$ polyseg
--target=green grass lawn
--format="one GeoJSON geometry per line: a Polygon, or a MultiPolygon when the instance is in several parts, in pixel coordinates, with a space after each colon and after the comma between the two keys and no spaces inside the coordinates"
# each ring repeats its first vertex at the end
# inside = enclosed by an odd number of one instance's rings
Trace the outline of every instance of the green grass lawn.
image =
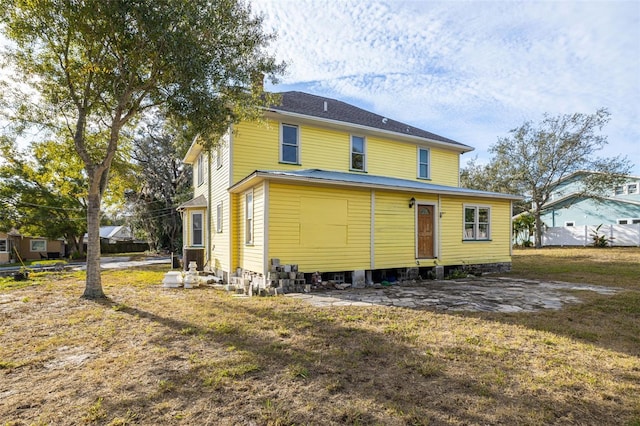
{"type": "Polygon", "coordinates": [[[37,274],[29,286],[17,288],[0,287],[0,417],[5,425],[58,424],[155,424],[214,425],[363,424],[399,425],[454,424],[555,424],[640,425],[640,249],[547,249],[515,251],[512,276],[616,286],[622,290],[611,297],[579,291],[575,294],[584,302],[561,310],[530,313],[454,313],[377,306],[314,308],[298,300],[282,297],[244,299],[211,289],[161,289],[162,268],[103,272],[103,283],[110,300],[99,304],[81,299],[84,273],[37,274]]]}

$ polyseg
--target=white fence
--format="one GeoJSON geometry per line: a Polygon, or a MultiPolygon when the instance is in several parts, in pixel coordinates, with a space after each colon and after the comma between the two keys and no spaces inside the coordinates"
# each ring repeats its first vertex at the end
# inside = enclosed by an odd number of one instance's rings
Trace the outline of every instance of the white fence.
{"type": "MultiPolygon", "coordinates": [[[[597,226],[574,226],[572,227],[553,227],[547,228],[543,234],[542,242],[543,246],[588,246],[593,244],[593,236],[596,231],[597,226]]],[[[606,235],[610,246],[640,246],[640,224],[629,224],[625,225],[602,225],[598,231],[598,235],[606,235]]]]}

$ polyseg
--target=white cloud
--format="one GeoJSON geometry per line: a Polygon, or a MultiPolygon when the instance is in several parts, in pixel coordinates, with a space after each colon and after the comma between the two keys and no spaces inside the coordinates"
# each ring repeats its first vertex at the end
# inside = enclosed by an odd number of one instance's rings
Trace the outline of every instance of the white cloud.
{"type": "Polygon", "coordinates": [[[590,113],[601,107],[608,107],[614,116],[605,130],[611,143],[604,155],[629,154],[640,175],[640,150],[632,149],[640,138],[640,23],[640,3],[632,1],[591,2],[486,2],[304,1],[255,0],[252,7],[265,14],[267,29],[275,30],[280,35],[274,46],[277,56],[290,64],[279,91],[291,87],[341,99],[474,146],[482,156],[490,144],[527,119],[538,120],[545,111],[554,114],[579,112],[590,113]]]}

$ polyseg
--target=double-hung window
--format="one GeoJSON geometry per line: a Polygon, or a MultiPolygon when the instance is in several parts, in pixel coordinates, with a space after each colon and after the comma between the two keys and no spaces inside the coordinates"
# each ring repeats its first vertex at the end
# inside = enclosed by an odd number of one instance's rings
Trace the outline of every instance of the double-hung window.
{"type": "Polygon", "coordinates": [[[425,148],[418,148],[418,178],[425,179],[430,179],[430,153],[429,149],[425,148]]]}
{"type": "Polygon", "coordinates": [[[280,162],[285,163],[296,164],[300,164],[299,157],[299,130],[298,126],[286,124],[281,124],[280,157],[280,162]]]}
{"type": "Polygon", "coordinates": [[[216,209],[216,232],[219,233],[223,232],[223,202],[221,202],[217,204],[216,209]]]}
{"type": "Polygon", "coordinates": [[[197,185],[199,186],[203,184],[204,182],[204,154],[200,153],[197,159],[197,185]]]}
{"type": "Polygon", "coordinates": [[[464,229],[463,240],[490,240],[490,207],[465,205],[464,208],[464,229]]]}
{"type": "Polygon", "coordinates": [[[631,184],[627,184],[627,194],[638,194],[638,183],[633,183],[631,184]]]}
{"type": "Polygon", "coordinates": [[[191,229],[192,233],[191,244],[193,246],[203,246],[203,212],[191,212],[191,229]]]}
{"type": "Polygon", "coordinates": [[[6,239],[0,239],[0,252],[3,253],[7,253],[8,251],[8,240],[6,239]]]}
{"type": "Polygon", "coordinates": [[[216,152],[216,168],[218,169],[222,167],[223,163],[222,152],[222,148],[219,146],[217,146],[215,150],[216,152]]]}
{"type": "Polygon", "coordinates": [[[246,230],[245,235],[245,244],[253,244],[254,235],[254,231],[253,226],[254,226],[253,213],[253,191],[246,193],[245,198],[245,226],[246,230]]]}
{"type": "Polygon", "coordinates": [[[351,154],[350,165],[350,169],[356,171],[366,171],[366,142],[364,137],[351,135],[351,146],[350,150],[351,154]]]}

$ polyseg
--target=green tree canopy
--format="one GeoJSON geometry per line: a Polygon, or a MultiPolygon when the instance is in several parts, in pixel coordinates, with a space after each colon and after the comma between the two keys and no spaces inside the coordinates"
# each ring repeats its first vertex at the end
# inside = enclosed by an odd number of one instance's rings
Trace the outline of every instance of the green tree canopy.
{"type": "Polygon", "coordinates": [[[581,195],[599,197],[624,180],[625,176],[630,173],[631,165],[626,157],[620,156],[605,158],[597,155],[607,145],[607,137],[600,133],[611,117],[607,109],[600,109],[592,114],[573,113],[555,116],[545,115],[539,123],[528,121],[516,129],[511,130],[508,137],[500,138],[491,148],[492,159],[484,169],[479,169],[472,164],[470,169],[463,171],[462,175],[471,176],[475,173],[481,175],[477,182],[493,182],[506,192],[525,195],[531,204],[531,212],[534,216],[536,225],[535,240],[536,247],[542,247],[542,229],[541,214],[544,204],[548,202],[559,181],[573,173],[582,170],[597,172],[586,174],[581,195]]]}
{"type": "Polygon", "coordinates": [[[188,122],[193,132],[197,132],[208,149],[230,124],[246,117],[256,116],[260,106],[273,102],[254,82],[258,76],[267,75],[273,80],[284,67],[265,51],[273,36],[263,32],[261,18],[253,15],[249,6],[238,0],[75,0],[0,0],[0,18],[3,22],[2,31],[16,46],[9,52],[9,59],[30,91],[26,97],[13,97],[14,103],[10,109],[15,120],[28,124],[36,123],[56,131],[66,131],[83,163],[87,178],[87,225],[88,229],[87,276],[84,298],[104,298],[100,275],[99,223],[102,197],[108,182],[109,171],[118,150],[121,132],[131,127],[144,111],[154,107],[162,108],[168,116],[188,122]]]}
{"type": "Polygon", "coordinates": [[[5,160],[0,166],[0,203],[2,203],[2,213],[0,224],[4,229],[15,227],[22,233],[54,239],[65,238],[75,251],[83,253],[83,237],[86,231],[86,178],[83,174],[81,162],[70,144],[59,143],[55,141],[35,142],[30,145],[29,154],[18,149],[13,141],[5,137],[0,139],[0,152],[5,160]]]}

